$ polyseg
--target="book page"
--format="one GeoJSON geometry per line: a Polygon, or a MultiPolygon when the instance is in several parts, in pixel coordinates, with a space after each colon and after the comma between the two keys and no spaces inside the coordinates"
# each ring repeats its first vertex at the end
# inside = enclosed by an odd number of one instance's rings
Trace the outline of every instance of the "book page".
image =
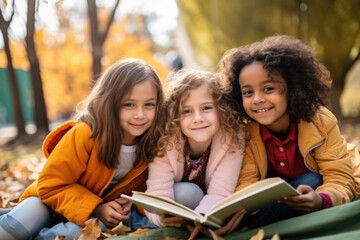
{"type": "Polygon", "coordinates": [[[241,209],[244,208],[247,210],[247,215],[257,210],[264,208],[273,204],[279,199],[287,195],[299,195],[299,193],[285,181],[280,178],[276,177],[262,180],[252,184],[241,190],[233,194],[214,205],[208,212],[207,215],[210,215],[211,217],[220,221],[226,221],[232,214],[241,209]]]}
{"type": "Polygon", "coordinates": [[[133,195],[132,197],[122,194],[121,197],[128,199],[133,202],[133,203],[142,207],[148,211],[153,213],[160,214],[167,214],[179,216],[189,220],[195,221],[195,220],[199,221],[204,218],[202,215],[187,207],[169,199],[163,197],[145,193],[133,191],[133,195]]]}

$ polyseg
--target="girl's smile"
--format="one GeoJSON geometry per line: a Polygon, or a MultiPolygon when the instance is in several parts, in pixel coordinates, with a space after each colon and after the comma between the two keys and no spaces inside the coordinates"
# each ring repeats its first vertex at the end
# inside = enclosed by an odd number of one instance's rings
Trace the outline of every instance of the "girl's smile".
{"type": "Polygon", "coordinates": [[[130,93],[123,99],[123,103],[119,113],[120,126],[122,130],[123,134],[123,143],[126,145],[131,145],[135,143],[135,138],[143,134],[151,125],[154,119],[155,115],[157,100],[157,91],[154,85],[149,81],[145,81],[145,82],[135,85],[130,93]]]}
{"type": "Polygon", "coordinates": [[[254,62],[242,68],[239,75],[239,83],[242,97],[243,105],[245,111],[249,117],[263,125],[264,125],[273,132],[283,132],[287,131],[290,125],[290,120],[287,109],[286,81],[278,74],[274,73],[270,75],[268,70],[264,69],[261,62],[254,62]]]}
{"type": "Polygon", "coordinates": [[[266,108],[254,110],[253,111],[257,113],[264,113],[274,108],[270,107],[270,108],[266,108]]]}

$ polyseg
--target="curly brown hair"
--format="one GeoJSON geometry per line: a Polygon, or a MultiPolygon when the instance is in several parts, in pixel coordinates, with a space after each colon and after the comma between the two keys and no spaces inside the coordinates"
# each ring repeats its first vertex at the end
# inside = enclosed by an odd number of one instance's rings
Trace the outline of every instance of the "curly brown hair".
{"type": "Polygon", "coordinates": [[[234,111],[231,105],[230,89],[223,86],[220,83],[218,74],[202,70],[195,70],[183,69],[169,76],[166,82],[163,108],[161,118],[162,116],[162,136],[158,143],[158,156],[164,156],[165,152],[173,147],[180,151],[181,147],[181,141],[184,137],[180,125],[180,111],[181,103],[184,98],[190,91],[199,87],[205,84],[207,85],[216,105],[220,124],[220,128],[224,133],[225,139],[222,139],[222,142],[229,144],[233,147],[241,147],[243,139],[238,138],[238,132],[242,129],[244,129],[244,125],[242,119],[237,111],[234,111]],[[169,140],[173,137],[175,137],[175,142],[171,144],[169,140]]]}
{"type": "Polygon", "coordinates": [[[319,107],[326,105],[328,95],[330,91],[331,81],[330,73],[326,68],[317,58],[314,49],[304,43],[300,40],[286,35],[280,36],[273,36],[265,38],[263,41],[253,43],[244,47],[234,48],[226,52],[220,61],[219,66],[221,73],[221,80],[223,84],[227,84],[232,90],[233,101],[238,104],[234,106],[236,111],[250,118],[246,113],[242,104],[242,98],[239,83],[239,75],[243,67],[256,61],[262,62],[263,68],[269,71],[269,75],[274,74],[280,74],[286,81],[287,85],[288,107],[288,111],[291,121],[298,123],[301,120],[310,122],[319,107]]]}

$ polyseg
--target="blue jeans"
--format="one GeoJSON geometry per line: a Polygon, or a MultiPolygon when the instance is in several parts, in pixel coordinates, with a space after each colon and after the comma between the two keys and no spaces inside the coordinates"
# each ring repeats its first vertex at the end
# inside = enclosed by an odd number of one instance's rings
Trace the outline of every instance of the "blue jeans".
{"type": "Polygon", "coordinates": [[[0,240],[12,240],[14,239],[19,240],[24,239],[28,239],[37,234],[41,229],[49,224],[51,220],[52,216],[52,212],[39,198],[35,197],[30,197],[22,202],[9,212],[1,216],[0,217],[0,240]]]}
{"type": "MultiPolygon", "coordinates": [[[[66,237],[66,240],[72,240],[79,237],[81,234],[82,227],[72,222],[64,222],[54,215],[52,210],[37,197],[30,197],[22,202],[9,212],[0,216],[0,240],[18,240],[34,238],[40,240],[55,239],[57,235],[62,235],[66,237]]],[[[140,214],[133,208],[129,221],[129,225],[132,229],[145,228],[154,228],[157,226],[150,223],[147,217],[140,214]]],[[[104,231],[107,229],[104,223],[100,222],[101,230],[104,231]]]]}
{"type": "MultiPolygon", "coordinates": [[[[282,220],[302,215],[305,214],[295,210],[284,204],[275,204],[275,205],[265,208],[256,213],[256,214],[244,217],[239,226],[240,230],[245,227],[248,229],[252,229],[263,226],[282,220]]],[[[301,175],[295,178],[288,183],[296,189],[300,185],[309,185],[314,190],[321,185],[322,185],[323,181],[322,175],[315,173],[309,172],[301,175]]]]}
{"type": "Polygon", "coordinates": [[[178,182],[173,185],[174,192],[174,197],[176,202],[181,204],[189,208],[194,210],[197,207],[204,196],[204,193],[201,188],[197,185],[193,183],[189,182],[178,182]]]}

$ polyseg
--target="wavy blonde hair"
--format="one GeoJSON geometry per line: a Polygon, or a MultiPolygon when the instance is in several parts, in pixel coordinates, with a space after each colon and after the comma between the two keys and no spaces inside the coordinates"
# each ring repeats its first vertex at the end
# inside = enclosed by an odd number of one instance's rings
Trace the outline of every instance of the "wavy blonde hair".
{"type": "Polygon", "coordinates": [[[238,112],[233,110],[231,101],[230,100],[230,93],[231,89],[226,88],[221,85],[217,74],[202,70],[195,70],[183,69],[169,76],[166,82],[165,89],[165,98],[161,118],[161,123],[162,135],[157,146],[157,156],[164,156],[167,150],[171,150],[174,146],[178,151],[182,148],[181,143],[184,138],[180,125],[180,111],[181,103],[185,97],[186,98],[190,91],[206,84],[214,100],[217,109],[220,125],[220,129],[225,133],[222,142],[232,145],[230,147],[241,147],[243,139],[239,139],[238,134],[239,130],[245,128],[241,117],[238,112]],[[171,143],[169,140],[173,137],[175,138],[175,142],[171,143]]]}

